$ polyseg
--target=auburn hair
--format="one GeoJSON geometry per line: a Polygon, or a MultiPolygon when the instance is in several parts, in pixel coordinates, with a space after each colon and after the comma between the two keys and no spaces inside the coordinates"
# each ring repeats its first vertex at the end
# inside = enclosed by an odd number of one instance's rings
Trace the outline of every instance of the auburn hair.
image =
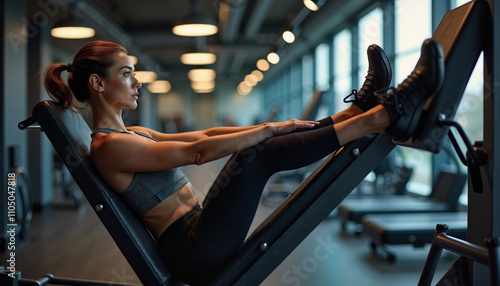
{"type": "Polygon", "coordinates": [[[65,108],[71,108],[75,107],[73,97],[80,102],[84,103],[88,101],[90,97],[90,91],[88,85],[88,81],[91,74],[95,74],[107,79],[110,75],[110,68],[114,63],[115,55],[121,52],[127,53],[127,50],[121,45],[107,41],[93,41],[82,46],[76,53],[73,58],[73,62],[66,64],[58,63],[50,65],[43,70],[44,74],[44,85],[51,98],[59,102],[65,108]],[[68,71],[67,85],[61,75],[63,71],[68,71]]]}

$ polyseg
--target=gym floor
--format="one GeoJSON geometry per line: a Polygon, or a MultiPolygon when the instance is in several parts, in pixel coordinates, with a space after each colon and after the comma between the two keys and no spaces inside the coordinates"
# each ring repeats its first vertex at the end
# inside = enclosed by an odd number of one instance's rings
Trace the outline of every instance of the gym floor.
{"type": "MultiPolygon", "coordinates": [[[[389,263],[383,257],[373,255],[370,250],[368,237],[363,235],[357,236],[352,233],[341,231],[340,221],[333,212],[331,217],[327,218],[301,243],[261,285],[267,286],[288,285],[303,285],[307,286],[332,285],[348,286],[355,285],[396,285],[401,286],[417,284],[429,247],[417,248],[407,245],[390,247],[397,257],[395,262],[389,263]]],[[[31,225],[29,238],[16,244],[16,269],[22,273],[22,278],[38,278],[42,275],[50,273],[58,277],[66,277],[136,284],[140,283],[133,271],[89,205],[85,203],[79,210],[71,209],[52,209],[34,215],[31,225]]],[[[436,274],[435,283],[443,275],[456,258],[454,254],[444,252],[436,274]]],[[[275,209],[272,206],[261,204],[254,222],[254,228],[275,209]]],[[[200,180],[213,179],[215,172],[205,172],[206,179],[188,169],[184,171],[200,180]]],[[[0,253],[0,261],[6,261],[5,253],[0,253]]]]}

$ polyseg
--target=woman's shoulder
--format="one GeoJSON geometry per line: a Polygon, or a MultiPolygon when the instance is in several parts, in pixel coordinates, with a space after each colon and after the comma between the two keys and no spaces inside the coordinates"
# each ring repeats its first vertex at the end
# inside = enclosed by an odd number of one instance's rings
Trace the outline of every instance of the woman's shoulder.
{"type": "Polygon", "coordinates": [[[90,153],[92,154],[90,155],[95,154],[104,149],[114,142],[117,140],[114,140],[120,137],[124,135],[123,134],[115,132],[94,132],[92,136],[92,140],[90,148],[90,153]]]}
{"type": "Polygon", "coordinates": [[[150,136],[151,136],[156,132],[152,129],[146,127],[140,126],[127,126],[127,130],[129,130],[139,132],[146,134],[150,136]]]}
{"type": "Polygon", "coordinates": [[[141,140],[127,132],[112,132],[108,133],[104,132],[99,132],[94,134],[90,149],[90,156],[94,163],[98,165],[116,168],[121,164],[119,162],[132,154],[137,153],[137,150],[142,148],[145,140],[141,140]]]}
{"type": "Polygon", "coordinates": [[[91,153],[102,152],[106,152],[110,149],[121,148],[126,147],[126,142],[134,141],[134,137],[129,135],[131,134],[127,132],[122,132],[116,131],[118,132],[94,132],[92,138],[91,148],[90,149],[91,153]]]}

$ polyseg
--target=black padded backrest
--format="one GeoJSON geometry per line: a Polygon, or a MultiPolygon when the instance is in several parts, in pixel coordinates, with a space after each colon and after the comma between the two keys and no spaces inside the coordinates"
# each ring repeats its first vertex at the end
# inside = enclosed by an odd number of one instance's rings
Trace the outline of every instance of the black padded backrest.
{"type": "Polygon", "coordinates": [[[177,284],[172,279],[170,273],[164,264],[157,250],[156,242],[149,232],[141,222],[124,203],[116,193],[107,185],[96,171],[90,162],[89,151],[91,140],[91,131],[83,118],[78,114],[66,109],[61,108],[59,104],[49,101],[44,101],[36,105],[33,110],[33,115],[53,145],[56,151],[62,159],[76,182],[126,258],[143,284],[155,286],[177,284]]]}
{"type": "Polygon", "coordinates": [[[463,190],[465,183],[467,179],[467,175],[459,170],[454,170],[446,168],[442,168],[434,184],[430,195],[429,196],[437,201],[446,203],[454,210],[456,210],[459,198],[463,190]]]}

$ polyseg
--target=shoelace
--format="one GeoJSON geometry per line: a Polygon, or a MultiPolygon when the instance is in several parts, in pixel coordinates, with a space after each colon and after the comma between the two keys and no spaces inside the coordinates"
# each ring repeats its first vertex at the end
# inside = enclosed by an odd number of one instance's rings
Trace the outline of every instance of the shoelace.
{"type": "Polygon", "coordinates": [[[375,91],[374,95],[379,98],[379,99],[384,105],[389,106],[394,106],[397,113],[401,115],[405,113],[405,112],[402,106],[399,101],[400,96],[395,87],[388,87],[375,91]]]}
{"type": "Polygon", "coordinates": [[[401,89],[398,91],[395,87],[390,87],[378,90],[374,93],[380,100],[384,102],[385,105],[394,105],[397,113],[401,115],[406,114],[404,107],[399,101],[403,102],[406,98],[408,96],[405,91],[414,89],[419,86],[419,82],[420,78],[414,71],[397,87],[401,89]]]}
{"type": "Polygon", "coordinates": [[[376,80],[376,75],[368,71],[368,73],[365,77],[365,81],[359,91],[355,89],[352,90],[351,93],[346,96],[343,100],[344,103],[350,103],[358,101],[361,101],[366,102],[367,98],[370,93],[370,90],[366,87],[372,85],[376,80]],[[363,96],[358,93],[363,90],[364,90],[366,94],[366,95],[363,96]],[[347,99],[351,97],[352,95],[354,99],[347,99]]]}
{"type": "Polygon", "coordinates": [[[350,94],[347,95],[343,100],[344,103],[350,103],[355,102],[361,100],[365,100],[361,98],[360,99],[358,91],[355,89],[353,89],[350,94]],[[347,99],[351,97],[352,95],[353,97],[353,99],[347,99]]]}

